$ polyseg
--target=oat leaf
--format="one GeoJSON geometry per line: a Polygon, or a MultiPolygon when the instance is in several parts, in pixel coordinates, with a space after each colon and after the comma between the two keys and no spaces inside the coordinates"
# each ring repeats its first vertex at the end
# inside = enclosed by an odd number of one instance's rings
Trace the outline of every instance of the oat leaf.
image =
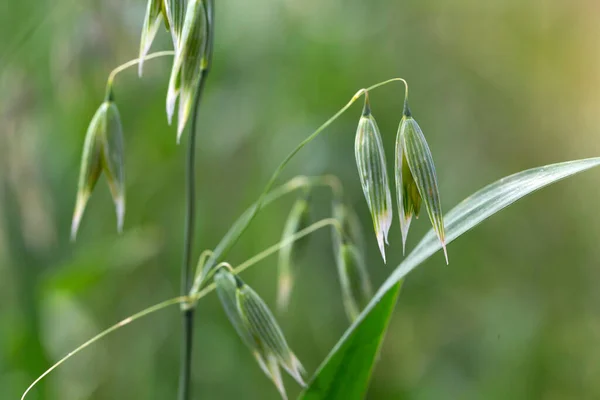
{"type": "MultiPolygon", "coordinates": [[[[308,388],[298,399],[303,400],[355,400],[362,399],[366,391],[377,352],[395,304],[395,299],[400,283],[408,273],[441,249],[441,244],[433,228],[423,238],[419,244],[393,272],[378,290],[367,306],[344,334],[311,379],[308,388]]],[[[600,165],[600,157],[560,163],[531,169],[506,177],[487,186],[465,199],[446,215],[446,238],[449,243],[493,215],[522,198],[550,184],[600,165]]]]}

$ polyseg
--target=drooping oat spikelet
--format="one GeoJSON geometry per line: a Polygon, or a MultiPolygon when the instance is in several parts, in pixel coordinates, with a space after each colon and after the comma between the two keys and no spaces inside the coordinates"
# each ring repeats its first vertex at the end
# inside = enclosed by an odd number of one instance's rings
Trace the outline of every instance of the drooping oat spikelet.
{"type": "MultiPolygon", "coordinates": [[[[278,281],[277,304],[279,310],[282,311],[286,309],[290,298],[294,282],[294,264],[302,251],[306,244],[305,238],[299,240],[284,246],[279,250],[278,265],[278,281]]],[[[284,241],[310,225],[310,211],[307,196],[297,199],[294,204],[285,224],[281,240],[284,241]]]]}
{"type": "Polygon", "coordinates": [[[105,101],[96,112],[90,123],[87,131],[83,148],[78,185],[78,189],[75,209],[72,221],[71,234],[71,239],[75,240],[86,205],[102,171],[103,133],[108,105],[105,101]]]}
{"type": "Polygon", "coordinates": [[[151,47],[153,41],[160,26],[160,23],[163,18],[163,0],[148,0],[147,8],[141,35],[138,72],[140,77],[142,75],[144,59],[151,47]]]}
{"type": "Polygon", "coordinates": [[[281,330],[273,315],[267,306],[257,293],[245,284],[239,288],[237,294],[237,304],[239,310],[255,340],[264,355],[270,354],[275,356],[282,367],[301,385],[305,385],[302,376],[304,369],[299,361],[289,347],[281,330]]]}
{"type": "Polygon", "coordinates": [[[387,242],[387,238],[392,218],[392,203],[388,180],[386,159],[381,136],[375,120],[372,115],[369,103],[368,94],[365,94],[365,103],[362,115],[359,122],[355,140],[355,156],[362,188],[371,214],[379,248],[384,261],[386,260],[384,246],[387,242]]]}
{"type": "Polygon", "coordinates": [[[257,294],[238,277],[227,270],[221,268],[215,275],[216,289],[227,315],[232,324],[244,342],[250,349],[264,373],[272,380],[283,398],[287,399],[286,393],[280,373],[281,366],[304,387],[302,376],[304,371],[298,359],[290,349],[281,330],[267,306],[257,294]]]}
{"type": "Polygon", "coordinates": [[[203,71],[202,66],[204,58],[208,36],[206,11],[201,0],[190,0],[187,6],[183,28],[172,69],[167,96],[167,114],[169,123],[171,123],[175,108],[175,103],[179,95],[179,104],[177,137],[178,143],[188,120],[203,71]]]}
{"type": "Polygon", "coordinates": [[[399,214],[404,248],[412,215],[418,216],[421,200],[426,208],[433,227],[441,243],[447,263],[448,259],[445,242],[444,224],[436,173],[432,155],[421,129],[412,116],[406,100],[402,119],[399,128],[396,143],[396,184],[399,214]]]}
{"type": "Polygon", "coordinates": [[[418,218],[421,202],[421,197],[407,162],[403,136],[401,132],[403,124],[401,122],[396,140],[395,167],[395,180],[397,195],[398,210],[402,237],[403,253],[405,252],[406,242],[408,232],[413,215],[418,218]]]}
{"type": "Polygon", "coordinates": [[[242,340],[250,349],[254,349],[256,345],[253,337],[245,326],[245,323],[241,317],[237,305],[237,296],[238,284],[234,275],[225,269],[221,268],[215,275],[214,280],[217,294],[229,320],[242,340]]]}
{"type": "Polygon", "coordinates": [[[109,99],[102,104],[95,114],[88,128],[85,139],[79,177],[76,204],[72,222],[71,235],[73,241],[76,237],[86,205],[101,173],[105,172],[115,206],[117,217],[117,227],[119,232],[122,230],[125,210],[124,166],[123,155],[123,135],[119,112],[114,102],[109,99]]]}
{"type": "Polygon", "coordinates": [[[122,231],[125,211],[125,188],[124,155],[123,131],[119,112],[114,102],[110,102],[106,114],[106,126],[103,157],[103,167],[115,207],[117,218],[117,228],[120,233],[122,231]]]}

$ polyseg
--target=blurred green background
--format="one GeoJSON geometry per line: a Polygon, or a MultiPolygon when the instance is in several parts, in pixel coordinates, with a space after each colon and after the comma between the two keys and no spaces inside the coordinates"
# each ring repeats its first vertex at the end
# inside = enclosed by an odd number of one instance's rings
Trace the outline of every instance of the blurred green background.
{"type": "MultiPolygon", "coordinates": [[[[551,1],[292,0],[217,1],[215,59],[202,110],[198,149],[198,226],[194,253],[214,247],[233,221],[257,197],[275,167],[294,146],[348,101],[359,88],[399,75],[410,82],[412,110],[428,138],[437,166],[444,210],[448,210],[472,192],[501,177],[529,167],[600,154],[600,4],[597,0],[551,1]]],[[[116,235],[114,212],[107,187],[102,179],[89,203],[76,244],[68,240],[82,144],[87,125],[102,100],[107,75],[113,67],[136,56],[145,5],[143,0],[7,0],[0,2],[0,350],[0,399],[17,399],[30,382],[60,357],[103,329],[148,306],[177,295],[182,244],[184,146],[175,145],[175,130],[167,125],[164,109],[170,59],[148,61],[141,81],[133,69],[118,76],[115,92],[126,135],[127,211],[124,234],[116,235]]],[[[599,171],[593,171],[539,192],[496,216],[449,246],[450,267],[439,253],[409,276],[394,314],[367,398],[372,399],[600,399],[600,254],[599,171]]],[[[148,317],[113,334],[61,366],[30,395],[29,399],[175,399],[178,371],[180,320],[176,306],[148,317]]],[[[311,374],[346,328],[328,230],[314,234],[302,262],[289,313],[279,319],[291,345],[311,374]]],[[[193,387],[196,399],[278,399],[277,393],[230,326],[213,294],[200,302],[195,339],[193,387]]],[[[358,211],[368,235],[370,272],[377,287],[402,259],[400,231],[396,218],[391,231],[388,266],[382,265],[354,164],[354,135],[361,106],[356,105],[293,161],[281,181],[298,174],[336,174],[343,181],[346,198],[358,211]]],[[[294,195],[267,208],[231,253],[228,261],[236,265],[278,240],[294,195]]],[[[373,92],[370,100],[385,141],[390,172],[397,125],[401,116],[402,87],[392,85],[373,92]]],[[[273,306],[276,282],[276,256],[243,274],[246,280],[273,306]]],[[[314,196],[313,218],[325,217],[329,211],[329,193],[323,189],[314,196]]],[[[413,224],[408,244],[411,249],[430,225],[424,217],[413,224]]],[[[170,49],[169,37],[163,31],[153,49],[170,49]]],[[[286,385],[293,397],[299,390],[286,376],[286,385]]]]}

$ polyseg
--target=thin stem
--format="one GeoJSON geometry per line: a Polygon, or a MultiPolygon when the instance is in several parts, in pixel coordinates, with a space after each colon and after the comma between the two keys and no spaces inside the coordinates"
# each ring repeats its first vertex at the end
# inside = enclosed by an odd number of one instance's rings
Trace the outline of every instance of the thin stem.
{"type": "MultiPolygon", "coordinates": [[[[188,144],[187,187],[188,200],[185,233],[185,243],[182,270],[182,280],[181,291],[183,296],[188,293],[192,282],[190,278],[191,266],[191,257],[193,241],[193,232],[195,225],[195,143],[199,110],[202,95],[212,64],[214,41],[214,15],[215,9],[213,0],[208,0],[206,12],[207,20],[207,45],[203,58],[201,75],[195,98],[191,127],[190,139],[188,144]]],[[[182,304],[183,320],[183,330],[179,391],[179,400],[190,400],[193,336],[194,308],[185,308],[186,303],[182,304]]]]}
{"type": "Polygon", "coordinates": [[[401,78],[393,78],[376,84],[365,89],[361,89],[364,91],[369,91],[394,82],[402,82],[405,88],[405,98],[408,98],[408,85],[405,79],[401,78]]]}
{"type": "MultiPolygon", "coordinates": [[[[192,116],[189,139],[187,147],[186,178],[186,209],[184,233],[184,247],[182,264],[181,269],[181,295],[184,296],[189,292],[191,284],[191,261],[193,246],[196,217],[195,208],[195,163],[196,143],[197,125],[200,103],[206,80],[206,74],[202,74],[194,103],[194,111],[192,116]]],[[[180,378],[179,385],[179,400],[188,400],[190,397],[191,369],[193,341],[193,325],[194,309],[190,308],[182,307],[183,317],[180,378]]]]}
{"type": "MultiPolygon", "coordinates": [[[[107,88],[112,87],[113,82],[117,74],[123,71],[140,63],[143,58],[137,58],[124,63],[117,67],[111,71],[107,80],[107,88]]],[[[160,51],[162,52],[157,52],[146,55],[143,59],[145,61],[161,57],[168,56],[172,56],[176,53],[173,51],[160,51]]]]}
{"type": "Polygon", "coordinates": [[[84,349],[118,329],[123,327],[141,318],[168,307],[174,305],[179,304],[187,300],[187,296],[183,296],[164,301],[148,308],[128,317],[102,332],[87,341],[66,355],[36,379],[26,390],[21,397],[21,400],[24,400],[26,396],[36,384],[44,378],[51,372],[73,356],[84,349]]]}
{"type": "Polygon", "coordinates": [[[193,335],[194,309],[185,309],[183,312],[183,333],[181,345],[180,372],[179,389],[178,391],[180,400],[188,400],[190,397],[191,375],[193,340],[193,335]]]}

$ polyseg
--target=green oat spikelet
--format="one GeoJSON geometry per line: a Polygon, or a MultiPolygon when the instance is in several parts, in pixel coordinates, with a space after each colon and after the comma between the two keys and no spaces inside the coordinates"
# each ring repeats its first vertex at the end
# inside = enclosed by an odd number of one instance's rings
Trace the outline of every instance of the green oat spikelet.
{"type": "Polygon", "coordinates": [[[289,347],[282,332],[270,310],[258,294],[247,285],[243,284],[240,288],[238,286],[237,299],[238,308],[256,342],[264,355],[271,355],[275,356],[280,365],[302,386],[305,386],[302,376],[304,369],[299,361],[289,347]]]}
{"type": "Polygon", "coordinates": [[[177,99],[179,97],[177,140],[179,142],[184,129],[191,112],[198,86],[203,73],[203,65],[208,37],[207,26],[207,17],[204,5],[201,0],[190,0],[187,6],[183,28],[179,42],[179,46],[176,52],[171,74],[167,96],[167,114],[169,123],[171,123],[177,99]]]}
{"type": "Polygon", "coordinates": [[[238,287],[235,276],[223,267],[214,275],[215,288],[221,303],[228,318],[234,327],[234,328],[244,343],[251,349],[255,347],[254,339],[250,333],[246,328],[237,307],[237,291],[238,287]]]}
{"type": "Polygon", "coordinates": [[[148,4],[142,30],[140,45],[138,72],[139,76],[142,77],[144,59],[150,49],[157,32],[160,26],[161,21],[163,18],[163,0],[148,0],[148,4]]]}
{"type": "Polygon", "coordinates": [[[298,359],[290,349],[281,330],[271,312],[259,296],[238,277],[228,270],[221,268],[215,275],[214,279],[218,295],[229,319],[244,343],[248,346],[263,372],[270,378],[277,388],[283,399],[288,399],[283,383],[280,371],[281,366],[301,385],[305,386],[302,376],[304,370],[298,359]]]}
{"type": "Polygon", "coordinates": [[[371,214],[378,244],[384,262],[386,261],[384,245],[388,243],[387,238],[392,219],[392,203],[388,180],[386,159],[381,136],[375,120],[372,115],[369,102],[368,93],[365,93],[365,102],[362,115],[358,126],[355,141],[355,156],[362,188],[371,214]]]}
{"type": "Polygon", "coordinates": [[[404,108],[396,140],[396,160],[395,165],[397,198],[404,251],[407,236],[412,216],[418,216],[422,202],[425,206],[434,230],[441,243],[448,264],[448,257],[445,242],[445,236],[443,218],[436,172],[430,149],[420,127],[411,114],[406,98],[404,108]]]}
{"type": "Polygon", "coordinates": [[[107,181],[115,206],[117,218],[117,226],[118,232],[122,231],[125,209],[124,163],[123,156],[123,135],[120,117],[117,107],[110,97],[99,108],[92,119],[87,131],[84,145],[79,177],[76,204],[72,222],[71,235],[72,240],[75,240],[86,205],[97,182],[102,172],[106,174],[107,181]]]}
{"type": "MultiPolygon", "coordinates": [[[[302,252],[307,242],[306,237],[294,242],[290,243],[282,247],[279,252],[278,261],[278,278],[277,307],[279,311],[283,311],[287,308],[293,287],[294,281],[294,265],[299,256],[302,252]]],[[[296,200],[286,221],[281,239],[281,241],[284,241],[310,225],[310,211],[308,194],[296,200]]]]}

